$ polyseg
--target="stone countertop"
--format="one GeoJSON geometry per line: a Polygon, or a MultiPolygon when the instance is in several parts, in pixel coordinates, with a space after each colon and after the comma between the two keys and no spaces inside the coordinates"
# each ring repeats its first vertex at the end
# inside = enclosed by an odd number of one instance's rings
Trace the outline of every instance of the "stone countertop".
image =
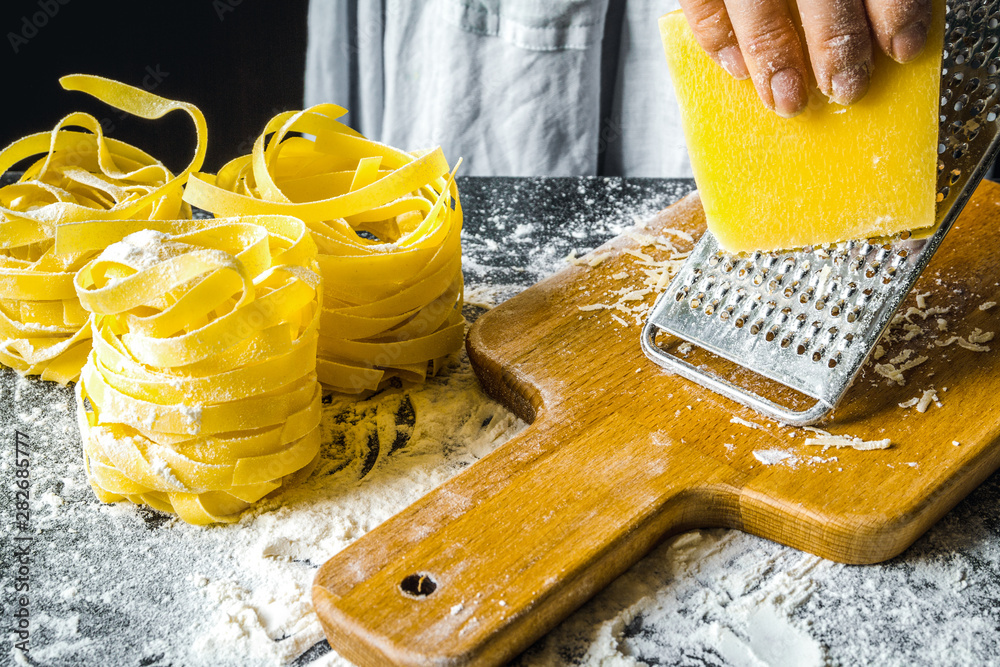
{"type": "MultiPolygon", "coordinates": [[[[515,661],[518,665],[667,665],[896,664],[901,665],[1000,664],[1000,474],[995,474],[901,556],[876,566],[852,567],[835,564],[740,532],[720,530],[703,531],[669,539],[515,661]]],[[[180,666],[197,662],[189,648],[213,630],[204,618],[214,611],[190,580],[195,573],[211,580],[235,579],[244,560],[255,557],[237,537],[246,518],[234,528],[204,530],[187,527],[158,512],[129,505],[102,506],[91,493],[83,472],[71,389],[33,379],[24,380],[7,369],[0,371],[0,570],[3,580],[0,664],[180,666]],[[9,633],[16,596],[15,431],[27,434],[31,444],[31,651],[16,656],[9,633]]],[[[602,178],[460,178],[459,182],[465,214],[464,255],[470,318],[560,269],[571,250],[581,255],[694,189],[692,181],[602,178]]],[[[287,654],[292,665],[339,664],[324,640],[307,650],[287,654]]],[[[303,557],[288,560],[305,582],[320,563],[303,557]]],[[[212,664],[281,664],[249,653],[230,663],[215,658],[212,664]]],[[[359,472],[360,480],[380,457],[406,456],[394,445],[359,472]]],[[[280,633],[270,639],[277,645],[288,638],[280,633]]],[[[332,423],[352,424],[336,414],[332,423]]],[[[452,367],[457,375],[466,360],[452,367]]]]}

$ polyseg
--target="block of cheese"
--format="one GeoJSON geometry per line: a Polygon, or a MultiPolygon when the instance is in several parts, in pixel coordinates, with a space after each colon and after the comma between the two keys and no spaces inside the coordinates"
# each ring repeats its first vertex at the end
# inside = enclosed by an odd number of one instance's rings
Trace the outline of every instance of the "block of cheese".
{"type": "Polygon", "coordinates": [[[764,107],[751,81],[733,79],[699,47],[681,11],[675,11],[659,19],[670,73],[679,104],[693,170],[710,229],[724,249],[731,252],[787,249],[851,239],[883,236],[930,226],[934,223],[940,74],[944,28],[943,6],[934,2],[935,16],[925,50],[915,60],[901,66],[875,48],[876,56],[869,92],[859,102],[846,107],[830,102],[811,81],[808,108],[798,117],[784,120],[764,107]]]}

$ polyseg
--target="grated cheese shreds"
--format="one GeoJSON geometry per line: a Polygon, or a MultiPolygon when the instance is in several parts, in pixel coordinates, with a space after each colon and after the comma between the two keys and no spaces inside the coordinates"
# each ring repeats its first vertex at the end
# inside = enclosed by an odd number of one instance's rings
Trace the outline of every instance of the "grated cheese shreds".
{"type": "Polygon", "coordinates": [[[598,266],[611,256],[607,253],[597,253],[591,256],[578,257],[573,249],[565,259],[574,266],[587,266],[593,268],[598,266]]]}
{"type": "Polygon", "coordinates": [[[894,365],[902,363],[906,361],[911,357],[913,353],[913,349],[904,349],[894,358],[888,362],[894,365]]]}
{"type": "Polygon", "coordinates": [[[751,428],[761,430],[765,430],[761,426],[757,424],[741,418],[737,416],[733,416],[730,421],[730,423],[740,425],[751,428]]]}
{"type": "Polygon", "coordinates": [[[891,363],[881,364],[875,364],[874,369],[878,374],[893,382],[901,386],[905,385],[905,380],[903,373],[927,361],[929,357],[923,356],[919,356],[898,366],[898,367],[891,363]]]}
{"type": "Polygon", "coordinates": [[[987,342],[993,339],[995,333],[991,332],[984,332],[980,329],[976,328],[968,336],[968,342],[975,344],[979,344],[987,342]]]}
{"type": "Polygon", "coordinates": [[[883,449],[888,449],[892,444],[890,439],[885,439],[874,441],[865,441],[857,437],[842,435],[832,435],[828,434],[812,438],[807,438],[805,442],[806,445],[823,447],[824,452],[831,447],[840,448],[851,448],[862,451],[867,451],[883,449]]]}
{"type": "Polygon", "coordinates": [[[669,228],[661,230],[664,234],[670,234],[690,243],[694,243],[694,239],[692,235],[684,231],[672,228],[669,228]]]}
{"type": "Polygon", "coordinates": [[[986,311],[996,306],[998,304],[992,301],[987,301],[979,306],[979,310],[986,311]]]}
{"type": "Polygon", "coordinates": [[[625,249],[624,253],[631,255],[645,262],[655,263],[655,259],[649,255],[640,251],[632,249],[625,249]]]}
{"type": "Polygon", "coordinates": [[[905,402],[897,404],[901,408],[907,409],[917,405],[920,400],[920,397],[915,397],[905,402]]]}
{"type": "Polygon", "coordinates": [[[579,310],[585,312],[595,311],[605,309],[610,309],[615,307],[608,305],[597,303],[599,304],[593,304],[581,306],[577,306],[579,310]]]}
{"type": "Polygon", "coordinates": [[[926,412],[932,402],[936,404],[940,407],[941,406],[936,391],[933,389],[929,389],[924,391],[917,404],[916,407],[917,412],[922,413],[926,412]]]}
{"type": "MultiPolygon", "coordinates": [[[[990,351],[990,346],[982,345],[959,336],[952,336],[945,340],[935,340],[935,344],[939,347],[946,347],[956,343],[961,347],[968,350],[978,352],[986,352],[990,351]]],[[[992,331],[989,336],[986,340],[992,339],[992,331]]],[[[976,336],[976,331],[969,337],[976,336]]],[[[980,334],[985,335],[981,331],[980,334]]]]}

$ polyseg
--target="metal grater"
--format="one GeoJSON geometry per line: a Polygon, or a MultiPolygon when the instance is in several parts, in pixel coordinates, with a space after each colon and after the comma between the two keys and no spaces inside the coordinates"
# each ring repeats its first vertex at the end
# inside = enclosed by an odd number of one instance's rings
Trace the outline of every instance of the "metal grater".
{"type": "Polygon", "coordinates": [[[668,369],[788,425],[805,426],[819,421],[837,405],[1000,150],[1000,0],[955,0],[948,2],[941,86],[941,114],[938,170],[937,231],[927,238],[915,239],[904,233],[889,242],[856,241],[798,251],[731,255],[721,250],[714,236],[707,231],[653,309],[643,329],[641,343],[646,356],[668,369]],[[788,408],[665,351],[655,343],[658,332],[665,331],[817,400],[806,411],[788,408]]]}

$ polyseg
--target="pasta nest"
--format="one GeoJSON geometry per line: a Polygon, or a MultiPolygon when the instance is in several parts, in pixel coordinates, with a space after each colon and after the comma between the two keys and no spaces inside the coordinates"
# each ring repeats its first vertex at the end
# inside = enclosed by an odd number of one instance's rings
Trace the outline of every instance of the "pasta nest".
{"type": "Polygon", "coordinates": [[[155,221],[129,223],[94,221],[59,227],[58,245],[82,253],[95,246],[106,248],[77,271],[74,283],[81,304],[91,315],[93,346],[76,387],[78,416],[88,477],[95,493],[104,502],[127,500],[176,514],[193,524],[236,521],[241,511],[273,491],[308,476],[320,456],[321,389],[315,370],[322,288],[315,261],[316,247],[302,221],[285,216],[247,216],[230,219],[155,221]]]}
{"type": "Polygon", "coordinates": [[[216,176],[192,173],[183,198],[187,202],[221,216],[284,214],[304,220],[318,247],[318,261],[324,284],[317,369],[321,382],[341,392],[357,393],[378,388],[394,377],[418,381],[437,372],[447,357],[463,345],[461,242],[462,211],[453,174],[440,149],[409,153],[367,139],[337,120],[346,111],[337,105],[321,104],[302,111],[282,113],[272,119],[255,142],[252,153],[229,162],[216,176]]]}
{"type": "Polygon", "coordinates": [[[182,172],[173,175],[163,164],[138,148],[106,136],[99,120],[86,113],[70,113],[50,131],[26,136],[0,152],[0,173],[6,173],[23,161],[34,159],[17,182],[0,189],[0,362],[22,373],[65,384],[76,379],[90,349],[88,314],[80,305],[73,284],[73,276],[97,251],[57,253],[53,242],[59,226],[87,220],[164,219],[191,218],[190,206],[182,201],[182,188],[190,173],[201,168],[205,153],[207,129],[203,114],[191,104],[171,101],[136,88],[95,76],[71,75],[59,80],[64,89],[85,92],[120,110],[146,119],[156,119],[174,110],[182,110],[192,117],[197,131],[197,143],[192,160],[182,172]]]}

